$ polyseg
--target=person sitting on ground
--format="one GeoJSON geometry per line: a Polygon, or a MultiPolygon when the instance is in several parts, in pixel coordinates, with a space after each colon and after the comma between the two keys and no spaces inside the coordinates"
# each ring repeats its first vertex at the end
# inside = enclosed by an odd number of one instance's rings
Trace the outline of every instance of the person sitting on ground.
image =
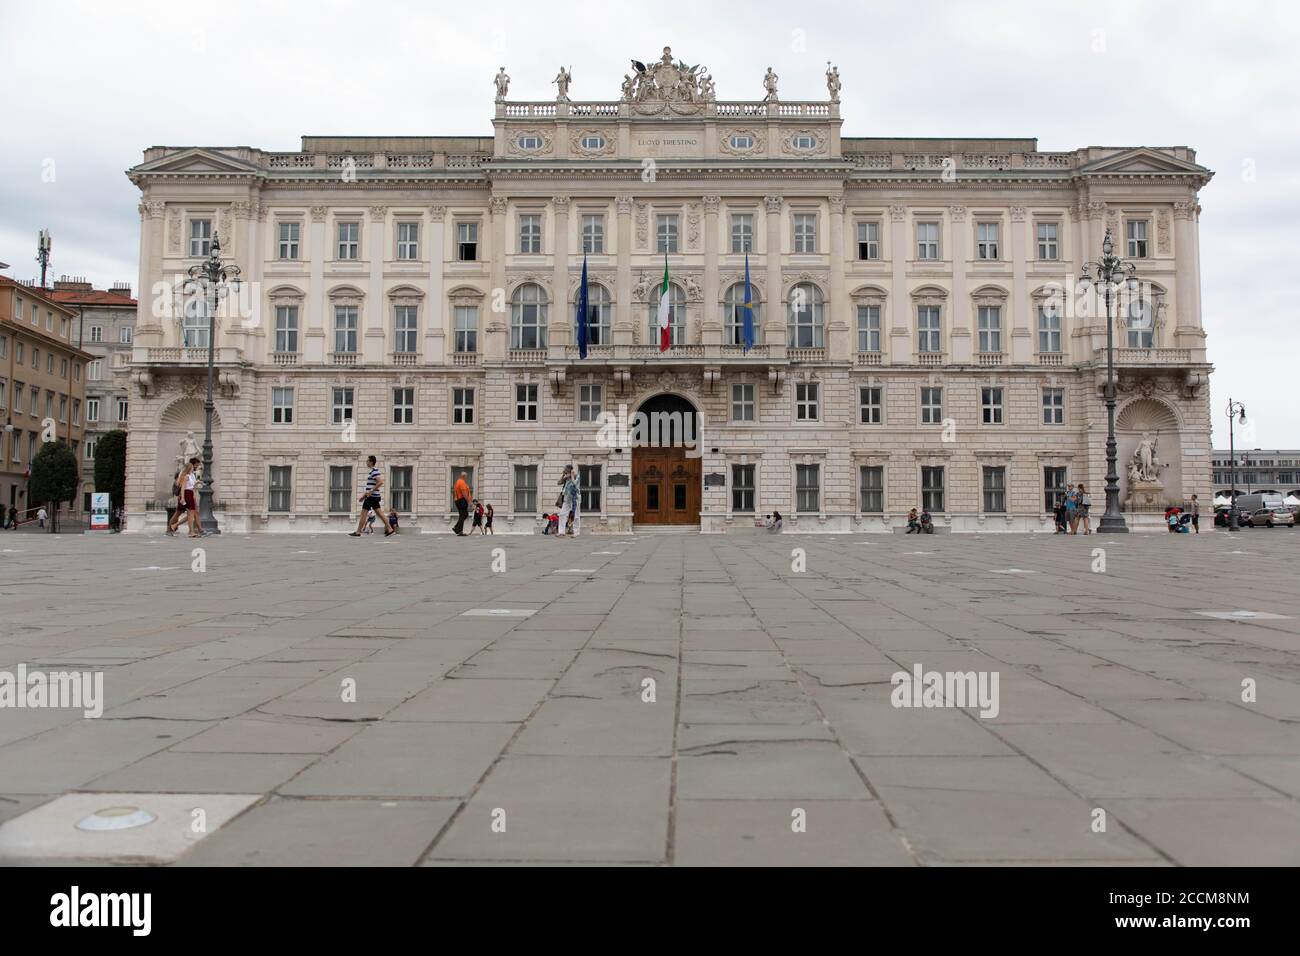
{"type": "Polygon", "coordinates": [[[927,534],[933,534],[934,532],[932,517],[928,509],[923,509],[920,516],[920,531],[927,534]]]}
{"type": "Polygon", "coordinates": [[[768,518],[766,529],[769,533],[779,533],[782,529],[782,515],[775,510],[768,518]]]}
{"type": "Polygon", "coordinates": [[[399,533],[399,516],[394,508],[391,507],[387,515],[387,522],[392,533],[399,533]]]}
{"type": "Polygon", "coordinates": [[[543,523],[542,534],[545,535],[549,535],[551,526],[550,523],[551,515],[545,512],[541,514],[540,518],[543,523]]]}
{"type": "Polygon", "coordinates": [[[918,512],[916,508],[912,508],[907,515],[907,534],[916,533],[920,533],[920,524],[918,516],[918,512]]]}

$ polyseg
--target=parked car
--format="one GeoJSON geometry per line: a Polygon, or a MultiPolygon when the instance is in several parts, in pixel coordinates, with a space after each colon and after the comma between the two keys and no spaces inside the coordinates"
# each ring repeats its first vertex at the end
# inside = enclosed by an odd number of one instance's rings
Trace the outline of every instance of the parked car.
{"type": "Polygon", "coordinates": [[[1285,503],[1283,496],[1274,492],[1264,492],[1237,496],[1236,503],[1239,509],[1249,513],[1248,523],[1252,527],[1274,527],[1278,526],[1293,527],[1295,522],[1295,516],[1285,503]]]}
{"type": "MultiPolygon", "coordinates": [[[[1229,521],[1230,510],[1227,505],[1215,507],[1214,518],[1214,524],[1218,527],[1228,527],[1229,521]]],[[[1248,522],[1251,514],[1238,506],[1238,527],[1249,527],[1248,522]]]]}

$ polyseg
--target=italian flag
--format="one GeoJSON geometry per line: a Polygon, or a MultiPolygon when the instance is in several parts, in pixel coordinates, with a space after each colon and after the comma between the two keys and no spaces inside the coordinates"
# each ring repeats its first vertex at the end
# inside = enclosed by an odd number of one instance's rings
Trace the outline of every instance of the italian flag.
{"type": "Polygon", "coordinates": [[[668,261],[665,253],[665,266],[657,317],[660,339],[659,347],[661,352],[667,351],[671,345],[670,313],[671,301],[669,281],[668,261]]]}

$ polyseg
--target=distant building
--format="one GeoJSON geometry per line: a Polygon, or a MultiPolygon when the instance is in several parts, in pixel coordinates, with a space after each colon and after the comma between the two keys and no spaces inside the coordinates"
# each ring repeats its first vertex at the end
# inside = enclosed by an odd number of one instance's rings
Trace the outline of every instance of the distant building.
{"type": "MultiPolygon", "coordinates": [[[[1270,450],[1256,449],[1250,450],[1236,449],[1236,490],[1240,493],[1275,491],[1284,495],[1293,494],[1300,498],[1300,450],[1270,450]]],[[[1232,488],[1230,451],[1226,449],[1212,450],[1213,485],[1217,494],[1224,494],[1232,488]]]]}
{"type": "MultiPolygon", "coordinates": [[[[31,464],[39,450],[46,428],[75,452],[84,475],[84,406],[87,365],[92,357],[77,347],[75,329],[76,309],[55,300],[50,292],[0,275],[0,418],[4,423],[0,438],[0,503],[23,512],[37,506],[28,501],[27,490],[31,464]]],[[[73,512],[82,499],[79,494],[74,500],[73,512]]]]}
{"type": "Polygon", "coordinates": [[[78,312],[76,339],[79,346],[90,355],[85,385],[85,435],[81,459],[84,478],[82,488],[81,507],[88,511],[94,486],[93,479],[95,450],[101,435],[112,430],[129,430],[130,404],[125,369],[130,360],[137,308],[129,283],[117,283],[109,290],[95,290],[91,283],[79,277],[62,276],[54,284],[50,298],[78,312]],[[123,372],[115,382],[114,369],[123,372]]]}

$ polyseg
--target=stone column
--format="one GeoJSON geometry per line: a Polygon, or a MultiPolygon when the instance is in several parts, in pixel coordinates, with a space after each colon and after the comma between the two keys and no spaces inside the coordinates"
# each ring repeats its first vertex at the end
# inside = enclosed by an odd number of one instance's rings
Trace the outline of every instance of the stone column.
{"type": "Polygon", "coordinates": [[[1011,206],[1011,244],[1013,268],[1013,284],[1012,297],[1009,304],[1011,314],[1005,324],[1010,336],[1010,361],[1017,363],[1026,363],[1030,361],[1032,351],[1029,312],[1029,299],[1027,285],[1026,210],[1025,206],[1011,206]]]}
{"type": "Polygon", "coordinates": [[[719,302],[720,297],[719,280],[718,217],[720,196],[706,194],[703,198],[704,210],[704,247],[703,308],[701,318],[701,341],[705,346],[722,344],[724,331],[719,302]]]}
{"type": "Polygon", "coordinates": [[[957,363],[969,363],[973,357],[975,334],[973,311],[967,282],[968,244],[969,231],[966,207],[954,204],[949,210],[951,226],[951,257],[953,273],[953,293],[948,317],[950,360],[957,363]]]}
{"type": "Polygon", "coordinates": [[[364,323],[364,340],[360,345],[362,355],[361,360],[367,363],[383,363],[390,348],[386,335],[388,305],[385,299],[383,284],[383,269],[387,248],[387,206],[370,206],[370,226],[367,245],[369,262],[369,284],[364,323]]]}
{"type": "Polygon", "coordinates": [[[828,356],[834,360],[851,362],[853,358],[849,319],[851,315],[845,278],[844,221],[844,198],[841,193],[829,197],[830,213],[830,277],[829,302],[826,308],[828,356]]]}
{"type": "Polygon", "coordinates": [[[1199,331],[1199,311],[1197,307],[1197,266],[1194,216],[1196,204],[1194,200],[1173,203],[1175,255],[1175,324],[1173,341],[1168,344],[1180,347],[1199,347],[1202,343],[1193,337],[1184,338],[1186,334],[1199,331]]]}
{"type": "Polygon", "coordinates": [[[573,325],[575,318],[569,307],[569,210],[570,200],[568,196],[554,196],[552,200],[553,214],[552,293],[548,316],[548,340],[551,358],[563,358],[565,347],[573,341],[573,325]]]}
{"type": "MultiPolygon", "coordinates": [[[[153,305],[157,294],[153,286],[165,278],[162,274],[163,238],[162,233],[165,211],[165,203],[157,200],[145,200],[140,204],[141,224],[137,323],[134,333],[134,344],[141,346],[161,346],[165,344],[164,325],[165,319],[154,316],[153,305]]],[[[168,295],[166,315],[170,315],[176,298],[168,295]]]]}
{"type": "Polygon", "coordinates": [[[893,203],[890,207],[891,223],[891,261],[890,326],[888,330],[890,349],[889,361],[893,364],[913,364],[914,342],[912,330],[910,298],[906,280],[907,264],[911,257],[911,247],[907,233],[907,206],[893,203]]]}
{"type": "Polygon", "coordinates": [[[445,225],[445,207],[440,204],[429,207],[429,223],[427,235],[427,244],[429,264],[429,293],[425,308],[423,358],[424,364],[439,364],[444,363],[450,329],[449,311],[444,289],[445,225]]]}
{"type": "Polygon", "coordinates": [[[769,195],[765,197],[766,237],[765,259],[766,265],[766,287],[762,306],[765,316],[763,341],[768,345],[770,357],[784,358],[787,339],[785,305],[783,301],[782,271],[781,220],[783,198],[779,195],[769,195]]]}
{"type": "Polygon", "coordinates": [[[326,222],[328,210],[323,204],[310,208],[311,219],[306,244],[309,251],[309,268],[308,297],[300,319],[303,327],[302,349],[304,362],[314,364],[323,362],[328,349],[326,328],[329,305],[325,299],[323,272],[327,249],[326,222]]]}
{"type": "Polygon", "coordinates": [[[489,361],[504,361],[509,344],[510,314],[505,275],[507,201],[504,197],[494,197],[489,200],[490,236],[489,254],[491,258],[490,273],[490,286],[486,312],[483,317],[484,329],[484,360],[489,361]],[[493,309],[500,302],[503,311],[494,313],[493,309]]]}
{"type": "Polygon", "coordinates": [[[615,307],[614,324],[612,332],[613,344],[617,346],[630,346],[633,342],[634,321],[633,316],[631,260],[633,198],[629,195],[620,195],[615,198],[617,221],[616,240],[617,246],[615,307]]]}

